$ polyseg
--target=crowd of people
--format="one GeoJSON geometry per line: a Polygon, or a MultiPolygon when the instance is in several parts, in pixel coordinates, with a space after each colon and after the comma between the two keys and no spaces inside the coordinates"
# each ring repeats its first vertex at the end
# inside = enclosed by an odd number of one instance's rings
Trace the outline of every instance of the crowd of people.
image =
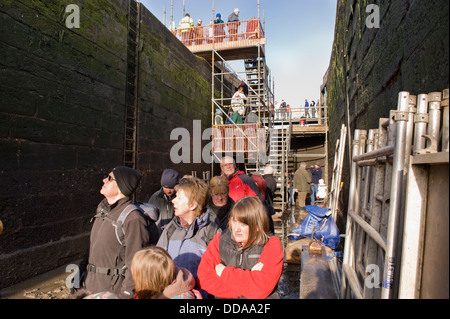
{"type": "Polygon", "coordinates": [[[243,34],[239,35],[239,28],[241,24],[239,17],[240,10],[236,7],[230,15],[229,15],[226,24],[222,19],[222,15],[217,13],[214,20],[211,20],[208,26],[203,26],[202,23],[203,23],[202,19],[198,19],[196,25],[188,12],[179,22],[178,28],[175,27],[174,22],[170,27],[173,34],[180,36],[183,44],[187,46],[204,44],[207,43],[220,43],[227,39],[230,41],[237,41],[240,36],[244,39],[260,38],[261,32],[258,20],[254,16],[246,24],[245,31],[240,31],[243,34]]]}
{"type": "MultiPolygon", "coordinates": [[[[315,118],[324,117],[323,107],[320,106],[320,101],[315,102],[314,100],[309,101],[306,98],[303,107],[301,107],[299,112],[300,118],[315,118]],[[319,107],[321,107],[321,115],[319,112],[319,107]]],[[[275,108],[275,120],[287,119],[291,116],[290,113],[293,112],[293,108],[291,108],[290,104],[287,104],[283,98],[279,104],[276,100],[274,110],[275,108]]]]}
{"type": "Polygon", "coordinates": [[[225,298],[279,298],[277,287],[283,268],[283,249],[280,241],[274,234],[272,216],[274,212],[272,203],[276,185],[272,167],[266,166],[263,175],[256,174],[248,175],[238,169],[234,159],[225,155],[220,162],[221,174],[207,181],[188,175],[181,177],[175,169],[164,169],[161,178],[161,188],[148,198],[148,204],[160,213],[156,217],[146,218],[142,210],[136,209],[123,214],[129,207],[133,207],[132,199],[143,175],[138,171],[125,166],[117,166],[104,179],[100,193],[105,197],[100,203],[93,219],[89,248],[80,266],[82,288],[75,292],[72,298],[99,299],[155,299],[178,298],[186,299],[225,298]],[[122,236],[117,235],[120,228],[122,236]]]}
{"type": "Polygon", "coordinates": [[[308,194],[310,199],[309,204],[314,206],[319,198],[318,197],[319,185],[323,182],[322,175],[322,169],[319,163],[314,163],[308,170],[306,162],[301,162],[298,169],[294,172],[292,171],[287,174],[287,182],[288,198],[288,202],[291,206],[296,205],[301,208],[304,208],[306,206],[308,194]]]}

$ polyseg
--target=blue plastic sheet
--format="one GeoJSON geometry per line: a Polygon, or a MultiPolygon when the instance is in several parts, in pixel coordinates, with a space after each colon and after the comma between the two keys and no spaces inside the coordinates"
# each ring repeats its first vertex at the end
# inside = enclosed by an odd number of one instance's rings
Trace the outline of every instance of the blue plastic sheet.
{"type": "Polygon", "coordinates": [[[293,230],[287,237],[291,240],[297,240],[304,237],[308,237],[319,240],[324,245],[334,249],[339,245],[340,239],[339,231],[329,209],[312,205],[304,206],[308,213],[308,215],[299,227],[293,230]]]}

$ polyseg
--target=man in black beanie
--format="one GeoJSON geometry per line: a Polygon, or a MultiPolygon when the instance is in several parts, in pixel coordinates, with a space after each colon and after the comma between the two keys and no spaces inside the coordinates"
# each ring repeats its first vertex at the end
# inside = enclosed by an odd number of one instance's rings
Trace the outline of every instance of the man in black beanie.
{"type": "Polygon", "coordinates": [[[159,218],[156,223],[160,234],[161,234],[165,226],[173,219],[174,215],[174,209],[172,201],[176,195],[174,188],[179,182],[179,174],[176,170],[170,169],[164,169],[161,179],[161,189],[155,192],[150,198],[148,202],[158,208],[160,213],[159,218]]]}
{"type": "Polygon", "coordinates": [[[134,192],[135,192],[140,180],[142,176],[140,172],[129,167],[123,166],[118,166],[112,171],[117,182],[117,184],[121,193],[126,196],[131,197],[134,192]]]}
{"type": "Polygon", "coordinates": [[[119,242],[114,224],[127,206],[132,203],[131,197],[138,187],[142,175],[139,171],[125,166],[117,166],[103,180],[103,184],[100,193],[105,197],[98,206],[90,237],[89,255],[85,285],[87,290],[94,293],[108,291],[117,295],[121,298],[133,298],[135,293],[130,268],[132,259],[135,253],[149,244],[149,233],[146,228],[147,222],[138,211],[134,210],[125,219],[122,226],[124,233],[124,246],[119,242]]]}

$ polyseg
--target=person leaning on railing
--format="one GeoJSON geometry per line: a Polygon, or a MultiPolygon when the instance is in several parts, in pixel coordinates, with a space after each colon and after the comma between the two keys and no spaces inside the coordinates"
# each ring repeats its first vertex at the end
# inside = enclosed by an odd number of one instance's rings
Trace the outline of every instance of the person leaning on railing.
{"type": "Polygon", "coordinates": [[[185,17],[180,20],[178,31],[182,38],[182,43],[187,46],[192,44],[192,28],[194,27],[194,23],[192,18],[190,17],[189,13],[186,13],[185,17]]]}
{"type": "Polygon", "coordinates": [[[216,16],[216,18],[214,21],[214,42],[223,42],[223,41],[225,34],[224,25],[225,27],[224,22],[221,18],[221,14],[219,12],[216,16]]]}
{"type": "Polygon", "coordinates": [[[194,43],[195,45],[199,45],[203,44],[204,38],[203,30],[202,21],[201,19],[198,19],[198,21],[194,28],[194,32],[193,30],[194,36],[194,43]]]}
{"type": "Polygon", "coordinates": [[[237,41],[238,39],[237,32],[238,34],[239,20],[239,10],[237,7],[228,17],[228,31],[230,35],[230,41],[237,41]]]}

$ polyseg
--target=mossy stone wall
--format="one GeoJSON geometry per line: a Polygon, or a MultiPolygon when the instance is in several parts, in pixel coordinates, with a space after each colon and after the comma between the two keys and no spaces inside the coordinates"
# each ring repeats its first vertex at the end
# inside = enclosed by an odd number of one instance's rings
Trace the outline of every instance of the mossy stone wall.
{"type": "MultiPolygon", "coordinates": [[[[91,218],[103,197],[100,193],[102,178],[123,161],[125,96],[127,65],[127,22],[128,0],[0,0],[0,218],[5,226],[0,238],[0,280],[5,287],[81,258],[88,245],[91,218]],[[80,10],[80,28],[67,28],[65,21],[68,15],[65,11],[68,4],[77,4],[80,10]]],[[[181,175],[197,171],[208,170],[210,165],[202,164],[172,164],[169,155],[171,147],[178,141],[170,141],[170,133],[174,128],[184,127],[192,132],[193,119],[201,120],[202,130],[211,125],[211,71],[207,62],[194,56],[149,12],[142,7],[139,80],[138,156],[137,167],[144,175],[136,197],[140,200],[145,200],[160,187],[160,177],[163,169],[169,167],[178,169],[181,175]]]]}

